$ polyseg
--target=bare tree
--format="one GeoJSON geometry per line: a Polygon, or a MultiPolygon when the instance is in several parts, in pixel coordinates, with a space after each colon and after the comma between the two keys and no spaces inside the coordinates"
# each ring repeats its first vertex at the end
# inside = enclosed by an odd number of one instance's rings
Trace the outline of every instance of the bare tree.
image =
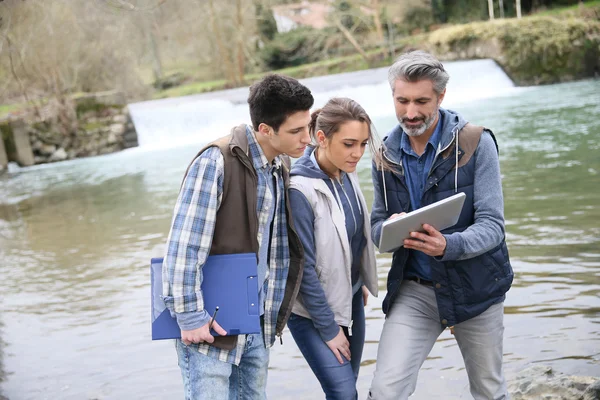
{"type": "Polygon", "coordinates": [[[237,68],[237,76],[236,83],[244,83],[245,67],[245,57],[244,46],[245,48],[244,39],[245,41],[244,34],[245,33],[244,26],[244,20],[243,16],[244,12],[243,7],[242,0],[235,0],[236,18],[236,23],[238,32],[236,40],[237,42],[236,54],[237,68]]]}
{"type": "Polygon", "coordinates": [[[220,3],[221,6],[227,6],[226,13],[229,15],[234,14],[235,31],[234,40],[231,45],[227,43],[225,38],[227,34],[225,30],[227,24],[220,16],[213,0],[208,0],[208,6],[211,29],[220,59],[224,67],[224,72],[226,80],[233,85],[238,85],[244,83],[245,61],[245,53],[244,49],[246,40],[244,26],[244,10],[242,0],[235,0],[234,10],[230,10],[227,3],[220,3]]]}
{"type": "Polygon", "coordinates": [[[494,5],[493,0],[488,0],[488,6],[489,18],[490,20],[494,20],[494,5]]]}
{"type": "Polygon", "coordinates": [[[152,57],[152,67],[155,81],[160,81],[163,77],[163,71],[159,48],[154,31],[156,25],[152,14],[146,12],[142,17],[142,23],[144,35],[147,39],[148,45],[151,51],[152,57]]]}

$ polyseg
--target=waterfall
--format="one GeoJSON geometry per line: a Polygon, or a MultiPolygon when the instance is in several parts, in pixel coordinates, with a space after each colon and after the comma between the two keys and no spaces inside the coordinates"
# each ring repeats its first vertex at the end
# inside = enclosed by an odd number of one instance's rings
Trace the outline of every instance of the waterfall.
{"type": "MultiPolygon", "coordinates": [[[[248,87],[182,97],[148,101],[130,104],[129,108],[137,131],[141,148],[159,148],[183,146],[187,144],[205,143],[227,134],[232,126],[250,121],[246,100],[248,93],[248,87]]],[[[315,107],[320,107],[330,98],[336,96],[349,97],[359,102],[373,119],[395,116],[391,92],[387,79],[388,68],[375,69],[305,79],[300,81],[312,90],[315,100],[315,107]]],[[[509,78],[493,60],[482,60],[462,61],[443,63],[450,76],[443,106],[449,108],[465,103],[472,102],[487,98],[515,94],[518,90],[509,78]]]]}

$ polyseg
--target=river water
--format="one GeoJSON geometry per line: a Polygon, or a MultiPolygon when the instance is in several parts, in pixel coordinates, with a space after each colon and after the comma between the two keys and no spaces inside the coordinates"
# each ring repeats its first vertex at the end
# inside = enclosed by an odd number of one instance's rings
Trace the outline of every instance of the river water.
{"type": "MultiPolygon", "coordinates": [[[[180,180],[188,162],[202,144],[226,133],[231,125],[247,121],[246,89],[135,104],[130,106],[142,146],[121,153],[23,169],[13,167],[0,181],[0,399],[147,399],[181,398],[183,393],[173,345],[170,341],[151,342],[149,330],[149,258],[162,255],[180,180]]],[[[526,366],[542,364],[570,374],[600,376],[600,91],[600,80],[518,89],[491,60],[446,63],[451,79],[444,105],[462,113],[467,119],[493,129],[500,145],[508,244],[516,277],[505,304],[505,370],[509,379],[526,366]]],[[[359,101],[372,116],[381,136],[396,124],[385,68],[306,80],[320,107],[331,95],[346,95],[359,101]]],[[[454,338],[446,331],[439,339],[421,371],[414,399],[470,399],[464,365],[454,338]]],[[[281,347],[278,342],[272,350],[268,394],[273,399],[322,399],[319,386],[286,330],[281,347]]],[[[367,305],[367,338],[358,385],[361,398],[365,398],[374,369],[379,335],[383,324],[381,296],[367,305]]],[[[373,202],[368,159],[358,167],[367,202],[373,202]]],[[[380,285],[383,290],[391,259],[388,255],[378,256],[380,285]]]]}

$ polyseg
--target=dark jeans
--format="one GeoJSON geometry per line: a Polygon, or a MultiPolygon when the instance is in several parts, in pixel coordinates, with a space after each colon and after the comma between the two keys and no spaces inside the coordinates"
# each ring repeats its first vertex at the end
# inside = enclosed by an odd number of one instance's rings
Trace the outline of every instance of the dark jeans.
{"type": "Polygon", "coordinates": [[[365,337],[365,318],[362,292],[359,288],[352,301],[352,336],[348,337],[350,345],[351,361],[346,360],[341,364],[320,336],[313,324],[312,320],[302,317],[292,313],[288,322],[288,326],[297,345],[319,381],[328,400],[348,400],[357,399],[356,382],[359,371],[365,337]]]}

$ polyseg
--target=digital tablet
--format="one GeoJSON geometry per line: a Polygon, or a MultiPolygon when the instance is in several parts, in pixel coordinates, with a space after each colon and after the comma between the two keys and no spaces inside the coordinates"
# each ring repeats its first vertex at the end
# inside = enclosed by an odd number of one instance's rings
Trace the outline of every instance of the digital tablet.
{"type": "Polygon", "coordinates": [[[410,238],[410,232],[417,231],[424,232],[422,225],[427,223],[440,231],[447,228],[451,227],[457,223],[466,197],[462,192],[452,196],[418,209],[399,217],[384,222],[382,228],[380,239],[379,248],[379,252],[390,252],[402,247],[405,239],[410,238]]]}

